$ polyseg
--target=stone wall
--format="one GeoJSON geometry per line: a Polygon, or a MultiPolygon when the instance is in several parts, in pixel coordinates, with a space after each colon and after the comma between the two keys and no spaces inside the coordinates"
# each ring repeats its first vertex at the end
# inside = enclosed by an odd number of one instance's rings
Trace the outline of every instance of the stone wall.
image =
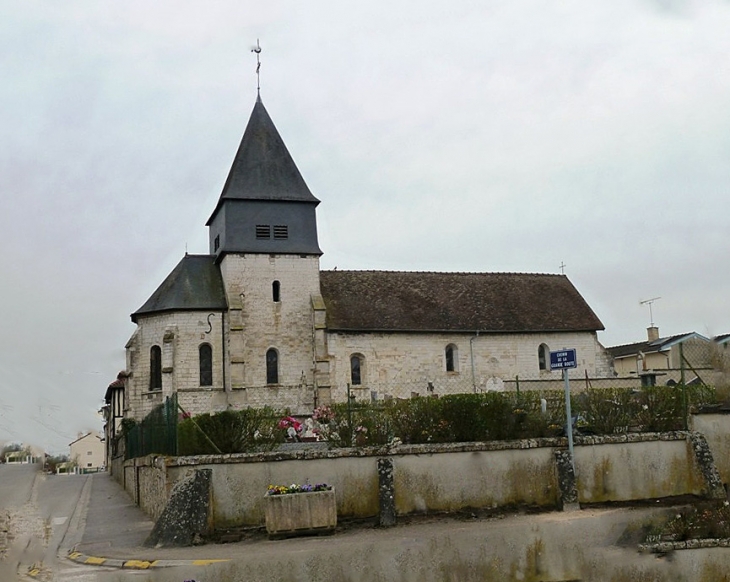
{"type": "MultiPolygon", "coordinates": [[[[140,507],[156,518],[162,510],[171,486],[195,469],[212,470],[213,520],[216,528],[262,524],[264,517],[263,497],[269,484],[310,483],[328,483],[336,488],[338,513],[342,517],[364,518],[377,516],[379,511],[378,459],[392,459],[395,509],[399,515],[417,512],[453,511],[475,507],[492,508],[515,505],[527,505],[558,508],[562,505],[554,451],[566,449],[566,438],[548,438],[517,441],[431,445],[402,445],[392,448],[328,449],[310,449],[251,454],[166,458],[150,457],[127,462],[125,470],[137,483],[125,483],[129,492],[138,491],[140,507]]],[[[706,477],[715,467],[702,466],[695,457],[691,433],[678,433],[615,435],[600,437],[577,437],[575,444],[578,502],[583,503],[616,502],[684,495],[712,496],[716,493],[706,477]]]]}
{"type": "Polygon", "coordinates": [[[124,462],[122,471],[112,473],[112,477],[123,486],[134,502],[142,508],[147,514],[156,519],[160,516],[168,500],[170,491],[174,483],[170,481],[165,457],[150,455],[150,456],[133,459],[124,462]]]}
{"type": "Polygon", "coordinates": [[[730,415],[726,414],[699,414],[691,416],[691,429],[704,435],[714,458],[715,465],[719,473],[722,482],[726,484],[730,483],[730,415]]]}

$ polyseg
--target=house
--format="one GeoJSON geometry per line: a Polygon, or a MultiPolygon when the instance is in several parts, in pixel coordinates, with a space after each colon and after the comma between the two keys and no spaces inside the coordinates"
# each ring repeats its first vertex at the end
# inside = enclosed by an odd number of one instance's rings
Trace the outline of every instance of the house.
{"type": "Polygon", "coordinates": [[[80,434],[76,440],[69,444],[70,450],[69,459],[69,463],[76,467],[77,472],[82,473],[86,473],[97,472],[104,469],[106,465],[106,458],[105,443],[103,437],[98,433],[94,431],[84,434],[80,434]]]}
{"type": "Polygon", "coordinates": [[[5,462],[8,464],[31,464],[39,462],[40,457],[33,453],[28,447],[19,451],[14,451],[6,453],[5,458],[5,462]]]}
{"type": "Polygon", "coordinates": [[[74,461],[67,461],[65,462],[61,462],[56,465],[55,474],[60,475],[69,475],[77,473],[77,467],[74,461]]]}
{"type": "Polygon", "coordinates": [[[106,465],[109,466],[109,460],[117,456],[117,447],[119,442],[118,438],[122,431],[122,422],[124,418],[125,404],[125,382],[128,375],[123,371],[118,374],[116,379],[107,387],[104,398],[105,403],[101,410],[104,421],[104,438],[106,445],[106,465]]]}
{"type": "Polygon", "coordinates": [[[209,230],[209,254],[186,254],[146,302],[130,316],[137,327],[126,346],[126,367],[121,396],[107,391],[107,402],[121,399],[114,409],[139,420],[174,393],[183,410],[195,414],[232,408],[272,406],[300,414],[308,414],[318,405],[353,398],[359,400],[498,390],[519,376],[549,380],[557,377],[549,371],[549,351],[569,346],[577,349],[579,364],[575,377],[612,377],[611,359],[596,337],[604,326],[566,276],[550,274],[417,272],[320,270],[316,210],[320,202],[310,191],[258,96],[218,201],[206,224],[209,230]]]}
{"type": "Polygon", "coordinates": [[[676,383],[679,377],[678,373],[685,369],[688,375],[684,380],[688,382],[699,377],[698,371],[712,368],[711,360],[713,345],[711,341],[703,335],[693,332],[663,337],[659,337],[659,327],[652,326],[647,329],[647,341],[638,342],[606,348],[613,358],[613,363],[616,374],[620,376],[636,375],[644,378],[642,385],[653,385],[657,382],[662,383],[676,383]]]}

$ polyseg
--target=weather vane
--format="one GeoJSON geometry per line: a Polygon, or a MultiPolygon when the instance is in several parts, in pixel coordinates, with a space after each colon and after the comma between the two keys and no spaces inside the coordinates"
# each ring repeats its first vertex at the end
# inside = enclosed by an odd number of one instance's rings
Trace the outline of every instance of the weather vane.
{"type": "Polygon", "coordinates": [[[256,69],[257,81],[257,92],[261,93],[260,92],[260,65],[261,67],[260,58],[261,49],[260,45],[258,38],[256,47],[252,48],[250,52],[256,53],[257,65],[256,69]]]}

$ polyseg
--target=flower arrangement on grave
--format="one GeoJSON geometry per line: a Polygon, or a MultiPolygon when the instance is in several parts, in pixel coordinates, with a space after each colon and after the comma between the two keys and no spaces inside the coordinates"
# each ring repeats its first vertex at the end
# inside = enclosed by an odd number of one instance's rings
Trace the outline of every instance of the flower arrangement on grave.
{"type": "Polygon", "coordinates": [[[287,439],[291,441],[298,441],[305,428],[303,424],[295,418],[290,416],[286,416],[279,420],[278,424],[278,428],[286,431],[287,439]]]}
{"type": "Polygon", "coordinates": [[[314,409],[312,416],[312,420],[314,424],[313,433],[319,441],[339,440],[339,435],[337,432],[337,427],[336,416],[333,410],[329,406],[324,405],[314,409]]]}

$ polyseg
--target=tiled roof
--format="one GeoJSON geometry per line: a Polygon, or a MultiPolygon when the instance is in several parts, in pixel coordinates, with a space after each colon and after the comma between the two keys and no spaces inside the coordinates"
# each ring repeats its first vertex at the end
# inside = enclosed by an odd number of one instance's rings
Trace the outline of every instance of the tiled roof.
{"type": "Polygon", "coordinates": [[[215,310],[219,311],[226,309],[227,305],[222,278],[213,255],[186,255],[141,308],[131,315],[132,321],[136,323],[139,316],[168,311],[215,310]]]}
{"type": "Polygon", "coordinates": [[[725,343],[729,341],[730,341],[730,334],[722,334],[715,336],[713,339],[714,342],[719,343],[725,343]]]}
{"type": "Polygon", "coordinates": [[[92,432],[88,432],[79,437],[70,443],[69,442],[69,446],[70,446],[90,436],[91,436],[95,437],[101,441],[103,441],[104,440],[102,436],[98,434],[96,434],[92,432]]]}
{"type": "Polygon", "coordinates": [[[111,399],[111,395],[114,389],[123,388],[125,387],[126,377],[127,379],[128,375],[125,371],[121,371],[117,376],[116,380],[110,383],[106,391],[104,398],[105,402],[109,403],[111,399]]]}
{"type": "Polygon", "coordinates": [[[322,271],[320,275],[321,291],[327,310],[327,328],[334,331],[379,331],[515,333],[585,331],[604,330],[601,322],[565,275],[493,273],[394,272],[386,271],[322,271]]]}
{"type": "Polygon", "coordinates": [[[667,350],[676,344],[692,337],[698,337],[706,340],[706,338],[695,332],[690,332],[666,337],[651,341],[638,342],[605,348],[614,358],[618,358],[635,355],[640,352],[645,354],[650,353],[655,353],[667,350]]]}

